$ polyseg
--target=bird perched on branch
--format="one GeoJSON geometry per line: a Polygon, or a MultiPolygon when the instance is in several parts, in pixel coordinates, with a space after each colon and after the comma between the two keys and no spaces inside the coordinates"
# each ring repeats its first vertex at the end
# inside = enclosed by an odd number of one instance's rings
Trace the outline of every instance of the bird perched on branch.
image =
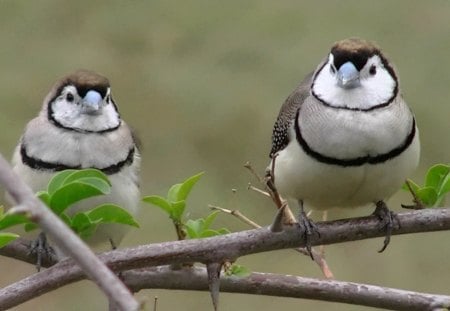
{"type": "Polygon", "coordinates": [[[314,72],[308,75],[286,100],[282,106],[274,126],[272,138],[271,161],[268,170],[278,191],[283,194],[298,201],[301,209],[299,223],[305,230],[306,243],[309,250],[311,246],[309,239],[316,229],[314,225],[305,215],[304,204],[313,209],[323,210],[335,207],[348,208],[376,204],[375,213],[379,217],[386,236],[381,253],[388,245],[395,218],[393,213],[389,211],[384,201],[398,191],[405,180],[417,167],[420,153],[419,135],[414,116],[400,93],[398,76],[393,66],[376,45],[370,42],[356,38],[350,38],[335,43],[327,57],[319,64],[314,72]]]}
{"type": "MultiPolygon", "coordinates": [[[[116,105],[112,97],[110,84],[108,79],[94,72],[85,70],[80,70],[59,79],[44,100],[42,109],[38,116],[28,123],[13,156],[13,170],[35,191],[46,189],[47,184],[55,172],[67,169],[95,168],[107,174],[112,185],[111,193],[105,196],[90,198],[77,203],[71,207],[69,212],[81,211],[92,208],[103,203],[114,203],[126,209],[133,215],[137,213],[140,203],[139,178],[140,157],[136,142],[128,125],[121,119],[116,105]]],[[[126,225],[108,224],[100,226],[95,234],[87,243],[94,245],[108,241],[115,245],[119,244],[128,229],[126,225]]]]}

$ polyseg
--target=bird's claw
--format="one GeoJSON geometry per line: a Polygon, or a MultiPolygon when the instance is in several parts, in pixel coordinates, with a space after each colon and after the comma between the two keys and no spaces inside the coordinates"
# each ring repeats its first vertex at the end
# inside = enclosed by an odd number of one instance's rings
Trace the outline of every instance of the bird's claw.
{"type": "Polygon", "coordinates": [[[383,201],[376,202],[376,208],[373,215],[377,216],[380,220],[379,229],[386,232],[386,233],[382,248],[377,252],[382,253],[387,247],[389,245],[393,229],[400,226],[397,215],[393,212],[389,210],[387,206],[383,201]]]}
{"type": "Polygon", "coordinates": [[[38,272],[39,272],[42,267],[42,263],[45,261],[48,261],[53,259],[57,256],[53,248],[48,244],[47,239],[45,233],[41,232],[35,240],[31,242],[29,252],[30,255],[35,255],[36,257],[36,268],[38,272]]]}
{"type": "Polygon", "coordinates": [[[310,219],[308,217],[304,211],[301,209],[299,217],[298,224],[302,231],[302,238],[304,239],[305,243],[305,248],[312,260],[314,260],[312,252],[311,237],[315,234],[317,234],[320,238],[320,233],[318,228],[316,224],[310,219]]]}

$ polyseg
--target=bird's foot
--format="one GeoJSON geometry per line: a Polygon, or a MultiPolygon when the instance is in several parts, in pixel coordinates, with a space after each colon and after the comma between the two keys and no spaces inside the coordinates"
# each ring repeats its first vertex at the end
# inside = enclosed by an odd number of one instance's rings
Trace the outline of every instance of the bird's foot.
{"type": "Polygon", "coordinates": [[[380,253],[384,251],[390,243],[390,239],[392,234],[392,230],[395,228],[396,222],[398,228],[400,225],[397,215],[394,212],[390,211],[384,201],[377,201],[376,204],[376,208],[372,215],[377,216],[380,220],[380,224],[379,226],[380,230],[385,231],[386,233],[382,248],[378,252],[380,253]]]}
{"type": "Polygon", "coordinates": [[[36,268],[38,272],[39,272],[42,267],[42,263],[45,261],[55,261],[56,257],[56,255],[55,251],[49,244],[47,240],[46,236],[44,232],[41,232],[35,240],[31,242],[30,247],[29,254],[31,255],[35,255],[36,257],[36,268]]]}
{"type": "Polygon", "coordinates": [[[316,224],[310,219],[308,217],[304,211],[302,207],[299,215],[298,224],[302,231],[302,238],[304,239],[305,243],[305,249],[313,261],[314,259],[312,252],[311,237],[315,234],[317,234],[320,238],[320,233],[316,224]]]}

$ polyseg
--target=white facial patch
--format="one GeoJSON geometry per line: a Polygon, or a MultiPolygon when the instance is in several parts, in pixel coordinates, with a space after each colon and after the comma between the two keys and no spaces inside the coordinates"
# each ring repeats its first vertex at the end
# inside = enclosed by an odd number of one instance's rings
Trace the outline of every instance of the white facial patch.
{"type": "Polygon", "coordinates": [[[383,63],[378,55],[371,56],[365,65],[360,71],[360,86],[353,88],[342,88],[338,83],[337,72],[333,64],[334,56],[330,53],[327,63],[316,74],[314,81],[312,90],[313,94],[328,105],[335,107],[339,107],[362,110],[367,110],[372,107],[386,103],[393,98],[396,86],[396,82],[395,78],[391,76],[388,70],[384,67],[383,63]]]}
{"type": "Polygon", "coordinates": [[[110,88],[108,88],[106,96],[103,99],[99,113],[93,114],[87,114],[82,102],[83,100],[78,93],[76,87],[72,85],[67,85],[61,92],[60,96],[53,100],[49,107],[52,111],[52,116],[55,121],[63,127],[82,132],[99,132],[118,127],[121,121],[118,113],[115,107],[110,101],[110,88]]]}

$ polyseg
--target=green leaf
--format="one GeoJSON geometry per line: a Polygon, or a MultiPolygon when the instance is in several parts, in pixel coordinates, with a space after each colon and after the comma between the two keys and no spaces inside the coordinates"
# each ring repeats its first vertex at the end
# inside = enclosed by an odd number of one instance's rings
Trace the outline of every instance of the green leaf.
{"type": "Polygon", "coordinates": [[[206,217],[204,221],[204,227],[205,229],[209,229],[216,218],[219,212],[220,211],[214,211],[206,217]]]}
{"type": "Polygon", "coordinates": [[[174,184],[169,190],[167,196],[167,200],[172,203],[172,202],[176,202],[179,201],[178,198],[178,193],[180,189],[182,184],[174,184]]]}
{"type": "Polygon", "coordinates": [[[130,213],[126,210],[117,205],[111,204],[103,204],[89,211],[85,212],[85,213],[89,218],[92,222],[105,223],[116,223],[128,225],[133,226],[139,228],[139,225],[130,213]]]}
{"type": "Polygon", "coordinates": [[[204,173],[205,172],[200,173],[190,177],[187,179],[182,183],[176,184],[171,187],[168,192],[167,197],[167,198],[169,202],[176,202],[184,200],[186,200],[193,186],[197,183],[200,178],[204,173]]]}
{"type": "Polygon", "coordinates": [[[202,172],[190,177],[183,182],[180,186],[177,192],[177,196],[176,199],[177,201],[186,200],[190,192],[193,187],[198,181],[204,173],[205,172],[202,172]]]}
{"type": "Polygon", "coordinates": [[[171,219],[181,222],[181,219],[184,212],[186,205],[186,203],[183,199],[182,201],[174,202],[171,205],[172,208],[171,213],[171,219]]]}
{"type": "Polygon", "coordinates": [[[189,238],[193,239],[201,237],[201,233],[203,229],[204,220],[200,218],[201,219],[193,220],[189,219],[185,224],[186,231],[189,238]]]}
{"type": "Polygon", "coordinates": [[[228,275],[232,275],[238,277],[246,277],[250,275],[251,273],[251,271],[246,267],[240,265],[234,264],[233,264],[226,274],[228,275]]]}
{"type": "Polygon", "coordinates": [[[438,196],[442,196],[450,192],[450,174],[444,178],[444,179],[439,190],[438,196]]]}
{"type": "Polygon", "coordinates": [[[226,228],[222,228],[216,231],[220,232],[219,233],[219,235],[222,235],[231,233],[231,231],[226,228]]]}
{"type": "Polygon", "coordinates": [[[85,169],[81,170],[78,170],[69,175],[64,181],[64,185],[75,181],[80,181],[87,178],[88,179],[99,179],[111,187],[111,184],[108,178],[104,173],[99,170],[95,169],[85,169]]]}
{"type": "Polygon", "coordinates": [[[448,175],[450,171],[450,167],[446,165],[442,164],[438,164],[433,166],[428,170],[426,177],[425,186],[434,188],[434,189],[438,190],[444,178],[448,175]]]}
{"type": "Polygon", "coordinates": [[[435,189],[431,187],[422,187],[424,188],[420,188],[416,193],[416,194],[420,200],[422,202],[427,206],[431,207],[434,206],[438,198],[437,193],[435,189]]]}
{"type": "Polygon", "coordinates": [[[63,220],[68,227],[72,227],[72,221],[71,217],[70,217],[66,214],[65,213],[61,213],[59,216],[61,220],[63,220]]]}
{"type": "Polygon", "coordinates": [[[205,229],[200,232],[200,237],[203,238],[211,237],[221,235],[218,231],[211,229],[205,229]]]}
{"type": "Polygon", "coordinates": [[[25,215],[21,214],[15,214],[5,213],[0,219],[0,230],[4,229],[20,224],[29,223],[30,221],[25,215]]]}
{"type": "Polygon", "coordinates": [[[92,236],[95,232],[97,228],[97,223],[99,222],[91,221],[91,219],[83,212],[79,212],[81,213],[78,213],[72,218],[71,227],[82,239],[86,239],[92,236]]]}
{"type": "Polygon", "coordinates": [[[81,213],[77,213],[72,219],[72,223],[71,226],[72,230],[76,232],[81,238],[85,240],[85,239],[89,238],[97,231],[98,225],[101,221],[100,219],[98,220],[94,220],[90,219],[86,212],[79,212],[81,213]]]}
{"type": "Polygon", "coordinates": [[[47,191],[40,191],[36,193],[36,195],[45,205],[49,206],[50,204],[50,199],[51,197],[47,191]]]}
{"type": "MultiPolygon", "coordinates": [[[[415,183],[415,182],[410,179],[408,179],[407,178],[407,183],[408,181],[411,187],[415,194],[416,192],[417,194],[417,192],[420,187],[420,186],[415,183]]],[[[406,183],[406,182],[405,182],[402,187],[403,190],[410,191],[406,183]]]]}
{"type": "Polygon", "coordinates": [[[58,215],[71,205],[77,202],[90,197],[106,194],[110,192],[110,187],[108,183],[101,179],[93,177],[88,177],[79,179],[75,182],[72,182],[63,186],[54,192],[50,200],[50,206],[53,211],[58,215]]]}
{"type": "Polygon", "coordinates": [[[12,233],[4,232],[0,232],[0,248],[4,247],[6,245],[19,237],[19,235],[12,233]]]}
{"type": "Polygon", "coordinates": [[[156,195],[150,195],[152,196],[147,196],[143,198],[143,201],[147,203],[149,203],[161,208],[162,209],[170,215],[172,214],[172,207],[170,203],[164,198],[160,196],[156,195]]]}
{"type": "Polygon", "coordinates": [[[66,178],[73,173],[77,171],[75,170],[64,170],[54,175],[51,179],[47,187],[47,191],[50,196],[58,189],[62,187],[66,178]]]}
{"type": "Polygon", "coordinates": [[[92,222],[90,218],[83,212],[81,212],[74,215],[71,220],[71,228],[77,233],[82,231],[89,227],[91,227],[96,222],[92,222]]]}
{"type": "Polygon", "coordinates": [[[93,225],[89,226],[78,232],[77,233],[84,241],[92,236],[93,236],[96,231],[98,227],[98,225],[96,224],[91,224],[93,225]]]}

